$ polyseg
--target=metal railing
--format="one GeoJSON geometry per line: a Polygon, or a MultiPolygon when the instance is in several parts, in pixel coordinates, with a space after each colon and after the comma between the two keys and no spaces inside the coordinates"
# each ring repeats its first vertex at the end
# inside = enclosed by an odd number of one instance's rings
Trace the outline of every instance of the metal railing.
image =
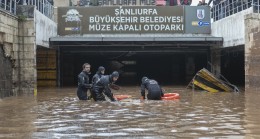
{"type": "Polygon", "coordinates": [[[48,1],[50,0],[17,0],[19,4],[26,5],[33,5],[37,7],[35,8],[46,16],[50,18],[51,19],[53,19],[54,12],[54,8],[52,4],[48,1]]]}
{"type": "Polygon", "coordinates": [[[155,5],[155,0],[79,0],[78,6],[104,6],[121,5],[129,5],[133,6],[148,5],[155,5]]]}
{"type": "Polygon", "coordinates": [[[254,13],[260,13],[260,1],[258,0],[253,0],[253,3],[252,4],[254,13]]]}
{"type": "Polygon", "coordinates": [[[215,0],[213,3],[213,7],[211,9],[211,14],[214,22],[221,19],[239,12],[249,8],[253,6],[254,12],[259,13],[260,9],[259,8],[260,4],[259,0],[227,0],[221,1],[218,3],[216,2],[220,0],[215,0]]]}
{"type": "Polygon", "coordinates": [[[54,8],[52,4],[52,3],[49,2],[49,0],[0,0],[0,9],[2,9],[9,12],[15,14],[16,16],[16,11],[17,5],[32,5],[36,6],[36,9],[51,19],[53,19],[54,12],[54,8]]]}
{"type": "Polygon", "coordinates": [[[2,9],[14,14],[16,14],[16,3],[17,5],[16,0],[0,0],[0,9],[2,9]]]}

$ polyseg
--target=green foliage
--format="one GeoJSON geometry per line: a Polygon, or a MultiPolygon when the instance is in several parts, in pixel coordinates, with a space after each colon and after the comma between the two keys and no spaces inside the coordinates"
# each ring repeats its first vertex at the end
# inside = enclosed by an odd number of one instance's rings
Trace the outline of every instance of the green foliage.
{"type": "Polygon", "coordinates": [[[18,15],[18,21],[25,21],[27,17],[28,16],[22,15],[18,15]]]}

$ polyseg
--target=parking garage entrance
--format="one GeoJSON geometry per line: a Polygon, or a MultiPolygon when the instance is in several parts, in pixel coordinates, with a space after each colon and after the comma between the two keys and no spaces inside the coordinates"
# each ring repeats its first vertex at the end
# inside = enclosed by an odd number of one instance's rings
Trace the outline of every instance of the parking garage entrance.
{"type": "Polygon", "coordinates": [[[91,63],[91,78],[94,74],[99,66],[104,66],[106,70],[105,74],[109,74],[114,71],[119,71],[120,75],[120,78],[117,83],[123,85],[139,85],[143,76],[156,79],[161,85],[186,84],[190,81],[197,71],[203,68],[210,68],[208,63],[211,61],[210,51],[213,46],[217,46],[222,42],[222,38],[209,37],[187,38],[170,38],[167,40],[159,41],[155,41],[154,38],[150,38],[151,40],[129,37],[124,39],[122,38],[119,40],[115,39],[111,39],[108,41],[101,41],[97,39],[89,38],[76,39],[64,37],[51,38],[51,46],[57,50],[57,76],[58,86],[73,86],[77,85],[77,75],[81,72],[83,63],[91,63]],[[129,40],[127,41],[121,41],[123,40],[129,40]],[[145,41],[139,41],[141,40],[147,40],[145,41]]]}

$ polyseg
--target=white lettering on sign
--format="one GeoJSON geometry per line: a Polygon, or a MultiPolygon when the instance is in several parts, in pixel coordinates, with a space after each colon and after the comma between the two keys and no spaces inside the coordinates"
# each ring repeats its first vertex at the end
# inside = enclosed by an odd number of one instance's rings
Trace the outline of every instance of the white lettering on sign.
{"type": "Polygon", "coordinates": [[[111,31],[111,26],[109,25],[102,24],[104,25],[89,25],[89,31],[111,31]]]}
{"type": "Polygon", "coordinates": [[[120,15],[156,15],[158,14],[156,9],[151,9],[153,8],[149,9],[130,9],[132,8],[128,9],[123,9],[121,6],[119,9],[115,9],[115,15],[119,16],[120,15]]]}
{"type": "Polygon", "coordinates": [[[90,32],[94,32],[99,31],[106,32],[110,31],[115,32],[120,31],[120,32],[124,31],[135,32],[141,31],[145,32],[154,31],[162,31],[162,32],[166,31],[171,32],[171,31],[180,32],[184,31],[184,18],[182,15],[176,16],[178,15],[166,15],[163,13],[160,15],[156,8],[128,8],[130,7],[124,8],[121,7],[119,8],[114,9],[114,15],[101,15],[89,16],[88,21],[88,31],[90,32]]]}
{"type": "Polygon", "coordinates": [[[147,16],[141,16],[140,19],[140,23],[178,23],[183,22],[183,17],[181,16],[153,16],[155,17],[147,16]]]}
{"type": "Polygon", "coordinates": [[[107,15],[108,16],[102,17],[104,16],[100,16],[96,15],[98,16],[90,16],[89,19],[89,23],[137,23],[138,21],[138,17],[132,16],[134,17],[115,17],[107,15]]]}
{"type": "Polygon", "coordinates": [[[146,24],[148,25],[144,25],[144,31],[182,31],[184,26],[182,25],[184,24],[146,24]]]}
{"type": "Polygon", "coordinates": [[[125,24],[123,25],[113,25],[113,30],[116,31],[141,31],[142,27],[141,29],[141,25],[133,25],[125,24]]]}

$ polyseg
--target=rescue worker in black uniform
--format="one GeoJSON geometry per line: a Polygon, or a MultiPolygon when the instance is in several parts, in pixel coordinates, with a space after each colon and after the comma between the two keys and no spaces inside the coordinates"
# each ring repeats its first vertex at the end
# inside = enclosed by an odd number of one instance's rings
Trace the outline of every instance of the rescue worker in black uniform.
{"type": "Polygon", "coordinates": [[[93,85],[103,76],[105,72],[105,68],[102,66],[101,65],[98,69],[98,70],[94,76],[92,78],[92,83],[93,85]]]}
{"type": "Polygon", "coordinates": [[[152,79],[148,79],[147,77],[143,77],[142,79],[141,88],[141,99],[145,99],[145,89],[149,90],[148,91],[147,98],[149,100],[161,100],[161,97],[165,95],[164,94],[160,86],[157,81],[156,81],[152,79]]]}
{"type": "Polygon", "coordinates": [[[84,64],[83,64],[82,68],[83,68],[82,72],[78,75],[78,84],[77,95],[80,100],[88,100],[88,96],[87,94],[88,88],[89,90],[92,86],[92,84],[89,84],[89,80],[90,68],[91,68],[90,64],[86,63],[84,64]]]}
{"type": "Polygon", "coordinates": [[[117,81],[119,77],[119,73],[116,71],[113,72],[113,73],[109,75],[105,75],[100,78],[93,86],[93,93],[92,95],[94,100],[97,101],[106,101],[104,94],[111,100],[109,101],[115,101],[115,99],[112,92],[111,91],[109,86],[117,81]]]}

